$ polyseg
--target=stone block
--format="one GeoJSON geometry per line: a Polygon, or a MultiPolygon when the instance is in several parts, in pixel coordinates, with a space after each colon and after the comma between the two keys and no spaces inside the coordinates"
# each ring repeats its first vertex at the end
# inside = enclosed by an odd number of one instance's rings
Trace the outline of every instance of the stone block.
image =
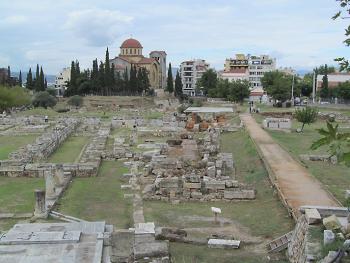
{"type": "Polygon", "coordinates": [[[162,188],[179,188],[180,186],[180,180],[177,178],[165,178],[161,180],[159,185],[161,189],[162,188]]]}
{"type": "Polygon", "coordinates": [[[212,177],[210,178],[214,178],[216,175],[216,170],[215,166],[211,166],[207,168],[207,176],[212,177]]]}
{"type": "Polygon", "coordinates": [[[305,216],[307,221],[309,225],[314,224],[320,223],[322,218],[321,217],[321,216],[317,209],[313,208],[314,209],[305,209],[305,216]]]}
{"type": "Polygon", "coordinates": [[[226,188],[234,188],[239,187],[239,185],[238,181],[234,180],[226,180],[225,183],[226,188]]]}
{"type": "Polygon", "coordinates": [[[338,218],[334,215],[327,217],[323,219],[323,224],[327,230],[337,230],[341,228],[341,224],[338,218]]]}
{"type": "Polygon", "coordinates": [[[201,196],[203,196],[201,192],[191,192],[191,196],[190,194],[191,198],[195,199],[199,199],[203,197],[201,196]]]}
{"type": "Polygon", "coordinates": [[[335,235],[332,230],[324,230],[324,245],[327,245],[333,243],[335,240],[335,235]]]}
{"type": "Polygon", "coordinates": [[[225,182],[223,181],[209,181],[205,182],[205,188],[211,190],[224,190],[225,188],[225,182]]]}
{"type": "Polygon", "coordinates": [[[189,189],[200,189],[201,187],[201,183],[184,183],[184,188],[189,189]]]}
{"type": "Polygon", "coordinates": [[[350,199],[350,190],[346,190],[345,192],[345,196],[346,200],[350,199]]]}
{"type": "Polygon", "coordinates": [[[240,241],[236,240],[232,240],[218,239],[209,239],[208,242],[208,247],[211,248],[239,248],[240,244],[240,241]]]}
{"type": "Polygon", "coordinates": [[[229,200],[238,199],[243,199],[250,200],[255,199],[256,195],[254,190],[238,190],[230,191],[232,190],[227,190],[225,191],[224,192],[224,198],[229,200]]]}

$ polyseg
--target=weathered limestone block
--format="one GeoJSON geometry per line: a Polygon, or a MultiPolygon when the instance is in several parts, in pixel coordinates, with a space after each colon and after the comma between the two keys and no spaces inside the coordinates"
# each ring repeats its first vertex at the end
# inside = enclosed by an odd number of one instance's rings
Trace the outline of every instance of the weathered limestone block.
{"type": "Polygon", "coordinates": [[[216,174],[216,170],[215,166],[211,166],[207,168],[207,176],[212,177],[210,178],[215,178],[216,174]]]}
{"type": "Polygon", "coordinates": [[[226,188],[234,188],[239,187],[239,185],[238,181],[234,180],[226,180],[225,183],[226,188]]]}
{"type": "Polygon", "coordinates": [[[217,239],[216,239],[209,239],[208,242],[208,247],[211,248],[239,248],[240,244],[240,241],[236,240],[217,239]]]}
{"type": "Polygon", "coordinates": [[[322,218],[321,217],[321,216],[317,209],[305,209],[305,216],[307,221],[309,225],[314,224],[320,223],[322,218]]]}
{"type": "Polygon", "coordinates": [[[193,191],[195,192],[191,192],[191,198],[199,200],[198,199],[202,198],[202,196],[203,196],[201,192],[193,191]]]}
{"type": "Polygon", "coordinates": [[[34,216],[38,218],[46,218],[48,214],[46,210],[46,205],[45,194],[46,194],[44,190],[35,190],[34,195],[35,193],[35,205],[34,216]]]}
{"type": "Polygon", "coordinates": [[[327,245],[333,243],[335,240],[335,235],[332,230],[324,230],[324,245],[327,245]]]}
{"type": "Polygon", "coordinates": [[[253,190],[236,190],[230,191],[232,190],[227,190],[225,191],[224,192],[224,198],[227,199],[231,200],[234,199],[245,199],[250,200],[255,199],[256,195],[255,191],[253,190]]]}
{"type": "Polygon", "coordinates": [[[161,180],[159,186],[161,188],[177,188],[182,187],[181,183],[182,183],[180,179],[178,178],[165,178],[161,180]]]}
{"type": "Polygon", "coordinates": [[[225,188],[225,182],[223,181],[209,181],[205,182],[205,188],[211,190],[224,190],[225,188]]]}
{"type": "Polygon", "coordinates": [[[184,183],[184,188],[189,189],[200,189],[201,187],[201,183],[184,183]]]}
{"type": "Polygon", "coordinates": [[[45,179],[46,191],[46,199],[54,199],[58,196],[56,194],[55,181],[54,177],[52,173],[52,170],[48,170],[44,172],[45,179]]]}
{"type": "Polygon", "coordinates": [[[63,165],[62,164],[58,164],[56,165],[55,174],[57,186],[61,187],[64,186],[64,185],[66,181],[64,173],[63,165]]]}
{"type": "Polygon", "coordinates": [[[323,219],[323,224],[326,228],[328,230],[337,230],[341,228],[342,227],[340,222],[336,216],[334,215],[327,217],[323,219]]]}

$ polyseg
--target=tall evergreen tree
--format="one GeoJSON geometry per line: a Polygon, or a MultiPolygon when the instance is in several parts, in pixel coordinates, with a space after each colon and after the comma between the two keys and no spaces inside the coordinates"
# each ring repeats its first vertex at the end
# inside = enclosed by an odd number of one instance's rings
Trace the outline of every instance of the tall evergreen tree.
{"type": "Polygon", "coordinates": [[[97,84],[98,88],[98,93],[101,95],[105,95],[104,92],[105,84],[104,69],[104,65],[102,61],[101,61],[99,66],[98,77],[98,83],[97,81],[98,85],[97,84]]]}
{"type": "Polygon", "coordinates": [[[182,96],[183,92],[182,91],[182,83],[180,75],[178,71],[177,72],[175,80],[175,92],[174,92],[176,97],[178,97],[178,98],[182,96]]]}
{"type": "Polygon", "coordinates": [[[19,84],[21,88],[22,86],[22,74],[20,69],[19,78],[19,84]]]}
{"type": "Polygon", "coordinates": [[[324,75],[322,79],[322,84],[321,88],[320,93],[321,98],[328,98],[329,96],[328,79],[328,68],[326,63],[324,68],[325,70],[324,75]]]}
{"type": "Polygon", "coordinates": [[[137,92],[137,71],[136,66],[131,66],[130,75],[129,84],[129,88],[128,92],[129,92],[133,95],[135,95],[137,92]]]}
{"type": "Polygon", "coordinates": [[[122,91],[125,95],[126,93],[129,88],[129,77],[128,70],[126,67],[125,70],[123,74],[122,90],[122,91]]]}
{"type": "Polygon", "coordinates": [[[11,71],[10,66],[8,66],[7,73],[7,80],[6,81],[9,86],[11,86],[12,82],[11,84],[11,71]]]}
{"type": "Polygon", "coordinates": [[[45,77],[44,84],[44,88],[46,91],[47,87],[47,79],[45,77]]]}
{"type": "Polygon", "coordinates": [[[109,51],[107,46],[105,57],[105,72],[104,76],[105,80],[105,85],[106,95],[109,95],[110,93],[111,88],[113,84],[112,73],[110,65],[109,55],[109,51]]]}
{"type": "Polygon", "coordinates": [[[45,89],[45,80],[43,70],[41,65],[40,69],[39,80],[39,91],[44,91],[45,89]]]}
{"type": "Polygon", "coordinates": [[[96,58],[94,61],[93,59],[93,67],[91,73],[91,77],[92,87],[94,94],[98,94],[98,77],[99,73],[98,68],[98,62],[96,58]]]}
{"type": "Polygon", "coordinates": [[[36,91],[40,91],[40,77],[39,66],[37,63],[36,70],[36,71],[34,83],[34,88],[36,91]]]}
{"type": "Polygon", "coordinates": [[[33,90],[34,89],[33,80],[31,68],[30,67],[28,74],[27,72],[26,84],[26,88],[30,90],[33,90]]]}
{"type": "Polygon", "coordinates": [[[172,93],[174,90],[173,78],[172,74],[172,70],[171,63],[169,63],[168,73],[167,82],[167,86],[166,90],[170,93],[172,93]]]}

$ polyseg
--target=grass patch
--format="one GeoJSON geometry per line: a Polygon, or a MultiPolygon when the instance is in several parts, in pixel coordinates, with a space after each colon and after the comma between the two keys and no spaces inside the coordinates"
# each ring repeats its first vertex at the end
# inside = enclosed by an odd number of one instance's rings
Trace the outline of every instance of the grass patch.
{"type": "MultiPolygon", "coordinates": [[[[262,257],[261,254],[257,254],[250,250],[242,248],[235,250],[209,249],[205,246],[200,246],[188,244],[174,243],[170,243],[170,252],[172,256],[172,262],[177,263],[210,263],[214,262],[227,263],[254,263],[259,262],[264,263],[271,262],[266,256],[262,257]]],[[[284,263],[288,262],[287,260],[279,261],[274,260],[273,262],[278,263],[284,263]]]]}
{"type": "Polygon", "coordinates": [[[5,177],[0,177],[0,212],[22,213],[26,213],[33,212],[35,203],[34,192],[35,189],[44,189],[44,185],[45,183],[43,178],[29,178],[19,177],[15,178],[5,177]]]}
{"type": "Polygon", "coordinates": [[[154,119],[158,119],[162,118],[164,113],[155,111],[151,111],[153,112],[148,112],[144,114],[144,118],[147,120],[154,119]]]}
{"type": "Polygon", "coordinates": [[[34,142],[38,135],[25,135],[21,136],[0,136],[0,160],[3,160],[8,158],[9,153],[15,151],[19,148],[26,145],[31,143],[34,142]]]}
{"type": "Polygon", "coordinates": [[[131,226],[132,222],[132,200],[124,199],[124,191],[121,190],[122,178],[122,174],[128,171],[123,165],[122,162],[108,161],[103,161],[97,177],[81,178],[75,178],[60,201],[59,211],[65,214],[77,217],[82,219],[94,221],[101,220],[114,225],[120,228],[127,228],[131,226]]]}
{"type": "Polygon", "coordinates": [[[84,136],[69,136],[65,142],[49,157],[48,162],[55,163],[72,163],[76,162],[79,155],[83,148],[88,142],[91,138],[84,136]]]}

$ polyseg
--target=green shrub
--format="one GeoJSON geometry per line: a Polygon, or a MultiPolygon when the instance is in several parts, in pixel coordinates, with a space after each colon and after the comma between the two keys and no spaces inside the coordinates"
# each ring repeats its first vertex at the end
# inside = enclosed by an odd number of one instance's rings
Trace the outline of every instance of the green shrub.
{"type": "Polygon", "coordinates": [[[30,96],[28,90],[18,86],[14,87],[8,87],[0,86],[0,110],[1,112],[5,110],[13,107],[17,107],[25,105],[30,104],[30,96]]]}
{"type": "Polygon", "coordinates": [[[56,109],[56,112],[61,113],[69,112],[71,110],[67,108],[59,108],[61,109],[56,109]]]}
{"type": "Polygon", "coordinates": [[[56,94],[56,90],[52,88],[49,88],[45,90],[50,94],[50,95],[55,97],[57,93],[56,94]]]}
{"type": "Polygon", "coordinates": [[[308,107],[304,107],[306,108],[298,109],[295,112],[295,116],[298,121],[302,123],[302,127],[301,130],[302,132],[305,124],[310,124],[316,121],[318,115],[318,111],[316,108],[308,107]]]}
{"type": "Polygon", "coordinates": [[[78,95],[73,95],[75,96],[70,97],[67,103],[72,106],[78,107],[82,106],[83,102],[83,98],[82,97],[78,95]]]}
{"type": "Polygon", "coordinates": [[[46,107],[51,107],[51,108],[57,104],[57,100],[54,96],[50,95],[47,91],[43,91],[35,94],[33,99],[32,102],[33,106],[36,107],[42,107],[46,109],[48,108],[46,107]]]}

